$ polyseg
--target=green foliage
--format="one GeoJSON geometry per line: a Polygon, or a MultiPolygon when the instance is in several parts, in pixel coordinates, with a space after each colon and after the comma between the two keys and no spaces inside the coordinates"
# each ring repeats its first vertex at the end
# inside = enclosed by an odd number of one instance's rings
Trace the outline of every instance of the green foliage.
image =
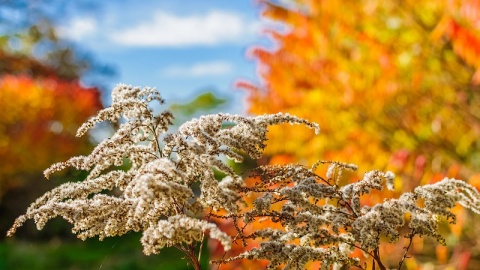
{"type": "Polygon", "coordinates": [[[209,111],[214,109],[226,103],[226,99],[217,97],[214,93],[210,92],[206,92],[199,95],[189,102],[181,104],[182,103],[175,103],[170,106],[170,109],[176,113],[174,114],[180,114],[186,116],[192,116],[196,113],[203,111],[209,111]]]}
{"type": "MultiPolygon", "coordinates": [[[[153,256],[145,256],[138,247],[138,243],[140,235],[135,233],[131,233],[123,237],[109,238],[100,243],[95,239],[89,239],[84,242],[76,241],[69,242],[58,239],[53,239],[49,242],[40,242],[8,241],[0,242],[0,269],[32,270],[55,269],[94,269],[131,270],[138,269],[147,270],[151,269],[180,270],[184,270],[191,269],[185,260],[181,260],[183,254],[174,248],[169,248],[162,251],[159,255],[153,256]]],[[[208,270],[208,254],[202,258],[202,267],[208,270]]]]}
{"type": "Polygon", "coordinates": [[[179,125],[184,122],[194,117],[199,116],[200,113],[212,113],[216,111],[221,108],[228,103],[226,98],[220,97],[213,92],[205,89],[205,92],[201,93],[191,100],[184,103],[173,103],[169,106],[169,110],[176,115],[175,119],[173,120],[175,125],[179,125]]]}

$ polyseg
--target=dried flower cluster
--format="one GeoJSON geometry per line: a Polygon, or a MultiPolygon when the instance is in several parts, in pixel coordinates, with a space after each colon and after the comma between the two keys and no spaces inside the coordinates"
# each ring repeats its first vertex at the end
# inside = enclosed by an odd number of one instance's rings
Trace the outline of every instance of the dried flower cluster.
{"type": "Polygon", "coordinates": [[[149,105],[152,101],[165,103],[156,89],[118,85],[112,91],[112,106],[102,110],[78,129],[77,136],[82,136],[99,122],[106,121],[120,124],[114,135],[97,145],[90,155],[74,157],[65,162],[55,164],[43,172],[47,178],[53,173],[68,167],[89,171],[86,181],[64,184],[46,193],[30,206],[24,215],[20,216],[8,232],[9,237],[28,219],[34,219],[38,229],[43,228],[47,221],[57,216],[61,216],[73,225],[73,232],[83,239],[97,236],[101,238],[122,235],[130,231],[143,231],[142,241],[145,254],[157,253],[165,246],[185,247],[181,245],[201,241],[204,232],[219,240],[226,250],[230,248],[230,237],[218,229],[216,225],[201,219],[201,215],[207,210],[224,210],[228,213],[237,213],[239,196],[233,188],[242,183],[242,178],[224,162],[225,157],[241,163],[243,153],[253,158],[259,158],[265,145],[267,126],[284,123],[303,124],[318,131],[317,125],[287,114],[281,114],[247,117],[226,114],[208,115],[185,123],[174,133],[167,132],[174,116],[167,110],[155,115],[149,105]],[[214,176],[214,168],[228,175],[219,181],[214,176]],[[117,168],[128,162],[131,166],[127,171],[117,168]],[[120,191],[119,197],[115,192],[105,193],[114,190],[120,191]]]}
{"type": "Polygon", "coordinates": [[[8,232],[9,237],[29,219],[34,219],[39,230],[52,218],[60,216],[73,224],[73,232],[83,239],[97,236],[101,238],[122,235],[130,231],[141,231],[144,254],[158,253],[164,247],[174,246],[186,253],[196,269],[201,269],[195,253],[195,244],[201,242],[205,235],[220,241],[226,251],[231,247],[231,238],[203,215],[208,212],[210,217],[232,218],[236,223],[240,217],[246,225],[265,219],[281,224],[283,229],[266,228],[247,235],[241,226],[236,226],[240,238],[263,239],[259,247],[238,256],[219,261],[223,263],[240,258],[270,260],[270,270],[282,265],[286,269],[301,269],[309,261],[320,261],[322,269],[344,266],[354,266],[365,269],[358,259],[352,256],[353,250],[358,249],[371,256],[380,269],[386,269],[381,260],[379,249],[381,238],[395,243],[402,235],[411,241],[398,267],[403,263],[414,236],[427,236],[436,238],[442,244],[444,240],[437,230],[443,216],[450,222],[455,222],[455,216],[450,210],[457,202],[480,215],[480,194],[475,188],[459,180],[447,179],[434,184],[417,187],[414,191],[375,205],[362,205],[361,198],[374,190],[393,189],[394,174],[390,172],[370,171],[360,181],[342,186],[339,181],[346,170],[357,170],[355,165],[336,162],[320,162],[309,168],[299,165],[267,166],[259,168],[258,181],[253,187],[245,185],[242,178],[226,163],[226,159],[242,163],[242,153],[256,159],[260,157],[265,146],[267,126],[286,123],[304,125],[318,131],[318,125],[287,114],[264,115],[255,117],[221,114],[204,116],[185,123],[175,132],[168,132],[174,116],[167,110],[156,115],[149,106],[152,101],[165,103],[156,89],[119,85],[112,91],[112,106],[102,110],[79,128],[77,136],[84,135],[99,122],[108,121],[119,124],[116,133],[96,146],[90,155],[74,157],[65,162],[58,163],[45,170],[45,177],[69,167],[90,172],[84,181],[64,184],[46,193],[30,206],[24,215],[19,217],[8,232]],[[258,196],[249,212],[239,206],[243,197],[257,192],[258,196]],[[329,165],[325,179],[316,173],[316,167],[325,163],[329,165]],[[227,175],[218,181],[215,176],[215,169],[227,175]],[[408,233],[401,233],[401,228],[408,228],[408,233]]]}
{"type": "MultiPolygon", "coordinates": [[[[373,206],[361,205],[360,198],[369,194],[373,190],[393,189],[394,174],[390,172],[373,171],[366,173],[360,181],[342,186],[338,184],[345,170],[357,170],[355,165],[336,162],[319,162],[311,168],[298,165],[266,166],[259,168],[258,181],[253,187],[241,187],[239,192],[248,194],[253,192],[262,194],[253,202],[253,209],[243,215],[244,223],[250,224],[259,219],[269,219],[273,222],[281,224],[283,229],[266,228],[247,235],[240,229],[239,233],[244,238],[263,239],[260,247],[221,262],[226,262],[240,258],[255,259],[265,259],[270,261],[269,270],[283,265],[285,269],[303,269],[307,262],[320,261],[322,269],[344,266],[353,266],[363,269],[367,268],[356,258],[352,258],[352,253],[356,248],[371,256],[380,269],[386,269],[381,260],[379,252],[380,241],[386,237],[390,243],[398,241],[402,227],[407,226],[408,232],[403,235],[411,241],[416,236],[427,236],[436,238],[440,243],[445,244],[443,238],[438,232],[438,226],[444,216],[450,223],[455,223],[455,215],[448,210],[458,203],[480,215],[480,194],[475,188],[462,181],[451,179],[445,179],[437,183],[418,187],[412,193],[404,193],[399,199],[387,199],[383,202],[373,206]],[[316,166],[323,163],[329,163],[326,179],[315,173],[316,166]]],[[[406,257],[406,252],[404,257],[399,259],[399,269],[406,257]]]]}

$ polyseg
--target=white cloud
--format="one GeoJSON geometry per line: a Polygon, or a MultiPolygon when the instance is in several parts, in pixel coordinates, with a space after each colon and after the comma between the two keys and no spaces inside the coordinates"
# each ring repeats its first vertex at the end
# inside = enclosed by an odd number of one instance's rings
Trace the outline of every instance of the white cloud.
{"type": "Polygon", "coordinates": [[[96,19],[90,18],[80,18],[78,17],[71,20],[68,24],[64,26],[60,26],[58,30],[60,36],[72,40],[77,41],[81,41],[85,38],[94,35],[96,32],[98,27],[96,19]]]}
{"type": "Polygon", "coordinates": [[[214,76],[223,75],[231,73],[233,69],[233,67],[230,63],[221,61],[213,61],[209,62],[197,63],[190,66],[171,66],[164,69],[160,71],[161,75],[168,77],[193,77],[214,76]]]}
{"type": "Polygon", "coordinates": [[[220,11],[212,11],[202,15],[179,16],[164,12],[156,12],[152,21],[140,23],[132,27],[115,32],[110,36],[111,40],[117,43],[130,46],[161,46],[165,47],[182,46],[207,45],[214,45],[224,43],[229,43],[242,40],[247,36],[251,36],[256,27],[254,23],[248,22],[238,14],[230,12],[220,11]]]}

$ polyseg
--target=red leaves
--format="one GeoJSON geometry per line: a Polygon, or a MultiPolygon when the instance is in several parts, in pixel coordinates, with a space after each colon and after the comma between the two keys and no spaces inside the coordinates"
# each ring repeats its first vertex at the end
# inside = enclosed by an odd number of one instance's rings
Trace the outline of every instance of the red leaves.
{"type": "Polygon", "coordinates": [[[287,31],[283,34],[272,29],[270,36],[277,46],[273,49],[253,48],[250,53],[258,62],[261,84],[242,82],[237,86],[248,91],[250,112],[255,114],[287,112],[319,123],[322,130],[319,136],[307,136],[304,131],[291,128],[271,129],[267,152],[273,156],[284,155],[306,163],[320,159],[335,160],[354,163],[365,169],[382,168],[394,170],[398,176],[397,190],[409,190],[419,184],[456,172],[458,177],[468,179],[479,165],[476,156],[480,134],[478,113],[479,91],[473,83],[480,83],[480,2],[472,0],[437,1],[429,0],[393,2],[389,1],[319,1],[301,0],[294,3],[295,7],[266,5],[263,15],[285,23],[287,31]]]}
{"type": "Polygon", "coordinates": [[[26,175],[40,173],[52,163],[60,161],[80,152],[85,152],[89,146],[88,138],[76,138],[75,133],[78,126],[101,107],[99,91],[95,88],[84,88],[76,81],[63,81],[53,77],[33,79],[25,76],[18,76],[6,75],[0,78],[0,106],[2,110],[2,117],[0,117],[0,158],[3,164],[0,168],[0,195],[11,187],[21,185],[25,179],[26,175]]]}

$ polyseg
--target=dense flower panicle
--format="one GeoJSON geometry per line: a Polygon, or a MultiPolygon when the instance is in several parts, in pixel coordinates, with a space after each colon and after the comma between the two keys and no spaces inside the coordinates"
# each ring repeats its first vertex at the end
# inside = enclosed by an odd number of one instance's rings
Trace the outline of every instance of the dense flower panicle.
{"type": "Polygon", "coordinates": [[[348,164],[340,162],[334,162],[318,161],[312,168],[312,170],[316,170],[315,169],[318,165],[328,163],[330,164],[326,173],[326,177],[328,181],[330,181],[336,185],[338,185],[340,180],[342,179],[343,173],[346,170],[356,171],[357,170],[357,166],[353,164],[348,164]]]}
{"type": "Polygon", "coordinates": [[[448,212],[444,212],[444,208],[452,208],[455,204],[457,202],[464,207],[480,215],[480,210],[479,193],[477,189],[463,181],[445,178],[444,180],[436,183],[417,187],[413,193],[422,198],[425,204],[425,208],[435,213],[447,216],[448,212]]]}
{"type": "Polygon", "coordinates": [[[159,250],[165,247],[173,246],[183,242],[190,244],[194,241],[201,242],[205,231],[209,231],[210,238],[216,239],[221,242],[226,250],[230,249],[230,237],[219,229],[215,224],[205,221],[183,215],[178,215],[167,218],[169,220],[159,220],[157,225],[149,227],[145,232],[141,240],[144,247],[144,253],[148,255],[159,253],[159,250]]]}
{"type": "Polygon", "coordinates": [[[165,246],[172,246],[201,241],[205,232],[212,238],[218,239],[225,249],[230,249],[230,238],[218,229],[215,224],[201,219],[201,215],[208,209],[218,210],[222,209],[234,215],[238,210],[238,203],[241,199],[235,188],[242,184],[242,179],[224,160],[224,156],[240,163],[243,152],[253,158],[259,158],[265,146],[267,128],[271,125],[288,123],[305,125],[318,131],[317,125],[290,115],[280,114],[247,117],[225,114],[209,115],[183,123],[175,133],[167,133],[174,117],[168,110],[155,114],[149,106],[152,101],[165,103],[155,88],[140,88],[120,84],[113,89],[111,106],[100,111],[78,129],[77,136],[82,136],[98,123],[105,121],[117,123],[118,129],[111,137],[98,144],[89,155],[74,157],[64,162],[54,164],[43,173],[47,178],[53,173],[69,167],[89,171],[88,177],[82,182],[64,184],[48,192],[31,204],[26,213],[18,218],[8,232],[10,236],[28,219],[34,219],[39,230],[50,220],[58,215],[73,224],[73,232],[83,239],[97,236],[101,239],[134,231],[143,231],[142,243],[146,254],[156,253],[165,246]],[[219,181],[214,177],[214,168],[228,175],[219,181]],[[118,166],[129,166],[128,171],[118,170],[118,166]],[[111,192],[114,188],[119,192],[111,192]]]}
{"type": "Polygon", "coordinates": [[[373,171],[367,172],[361,180],[342,186],[338,186],[338,179],[344,170],[357,170],[355,165],[336,162],[320,161],[310,169],[300,165],[281,165],[265,166],[260,168],[259,181],[252,187],[240,188],[239,192],[260,194],[253,203],[253,208],[244,214],[244,222],[248,224],[268,218],[272,222],[281,224],[282,229],[266,228],[242,237],[260,240],[260,247],[223,261],[226,262],[242,258],[253,259],[267,259],[270,263],[270,270],[282,265],[286,269],[302,269],[308,261],[319,261],[323,270],[335,266],[356,266],[364,269],[359,260],[351,258],[354,250],[359,249],[380,261],[378,250],[381,239],[386,239],[390,242],[396,242],[403,236],[410,239],[416,236],[430,236],[442,244],[446,243],[437,230],[443,216],[454,223],[456,217],[450,210],[457,203],[480,214],[480,194],[476,189],[463,181],[452,179],[445,179],[434,184],[418,187],[412,192],[405,193],[397,199],[385,199],[383,203],[372,205],[361,205],[361,196],[367,196],[373,190],[393,189],[394,176],[392,172],[373,171]],[[329,164],[325,179],[314,172],[319,164],[329,164]],[[410,232],[402,233],[403,226],[408,226],[410,232]],[[278,203],[284,204],[280,210],[278,203]]]}
{"type": "Polygon", "coordinates": [[[155,114],[149,106],[152,101],[165,103],[156,89],[119,85],[112,91],[112,106],[102,110],[79,128],[77,135],[84,135],[99,122],[108,121],[117,123],[118,128],[111,137],[98,144],[89,155],[73,157],[67,161],[54,164],[43,173],[47,178],[54,172],[70,167],[90,172],[84,181],[64,184],[46,193],[31,204],[24,215],[18,217],[8,233],[9,237],[29,219],[33,219],[40,230],[51,219],[59,215],[74,225],[72,231],[82,239],[93,237],[103,238],[125,234],[130,231],[139,231],[143,233],[141,240],[145,254],[155,254],[165,247],[174,246],[185,252],[194,261],[194,247],[188,250],[183,246],[202,241],[206,234],[220,242],[226,251],[231,248],[230,236],[220,230],[214,222],[204,219],[203,214],[210,211],[209,217],[232,219],[236,225],[243,218],[243,226],[235,226],[238,231],[235,239],[263,239],[259,247],[236,256],[218,261],[222,264],[239,258],[270,260],[269,268],[302,269],[310,261],[319,261],[322,269],[339,268],[343,266],[354,266],[365,269],[358,258],[352,258],[353,250],[359,249],[373,258],[381,269],[387,269],[381,263],[379,252],[380,241],[386,239],[390,242],[396,242],[403,236],[411,241],[414,236],[430,236],[445,245],[445,241],[438,231],[442,216],[454,224],[455,216],[450,210],[457,203],[480,215],[480,194],[475,188],[460,180],[446,179],[436,183],[415,188],[415,190],[373,205],[362,204],[361,196],[367,196],[374,190],[393,189],[394,173],[376,170],[365,173],[362,179],[354,183],[343,185],[342,178],[347,171],[356,170],[356,165],[339,162],[319,161],[311,167],[291,164],[258,167],[255,175],[258,182],[251,186],[245,184],[242,177],[225,162],[225,158],[238,162],[243,160],[242,154],[259,159],[264,149],[269,125],[288,124],[304,125],[318,132],[318,125],[287,114],[278,114],[249,117],[226,114],[207,115],[184,123],[176,132],[168,132],[174,116],[168,110],[155,114]],[[266,218],[280,225],[274,229],[268,227],[250,234],[244,233],[245,226],[266,218]],[[249,211],[239,207],[251,193],[259,193],[249,211]],[[322,164],[329,165],[324,178],[314,171],[322,164]],[[215,169],[226,175],[220,180],[215,178],[215,169]],[[120,171],[120,166],[129,167],[120,171]]]}

